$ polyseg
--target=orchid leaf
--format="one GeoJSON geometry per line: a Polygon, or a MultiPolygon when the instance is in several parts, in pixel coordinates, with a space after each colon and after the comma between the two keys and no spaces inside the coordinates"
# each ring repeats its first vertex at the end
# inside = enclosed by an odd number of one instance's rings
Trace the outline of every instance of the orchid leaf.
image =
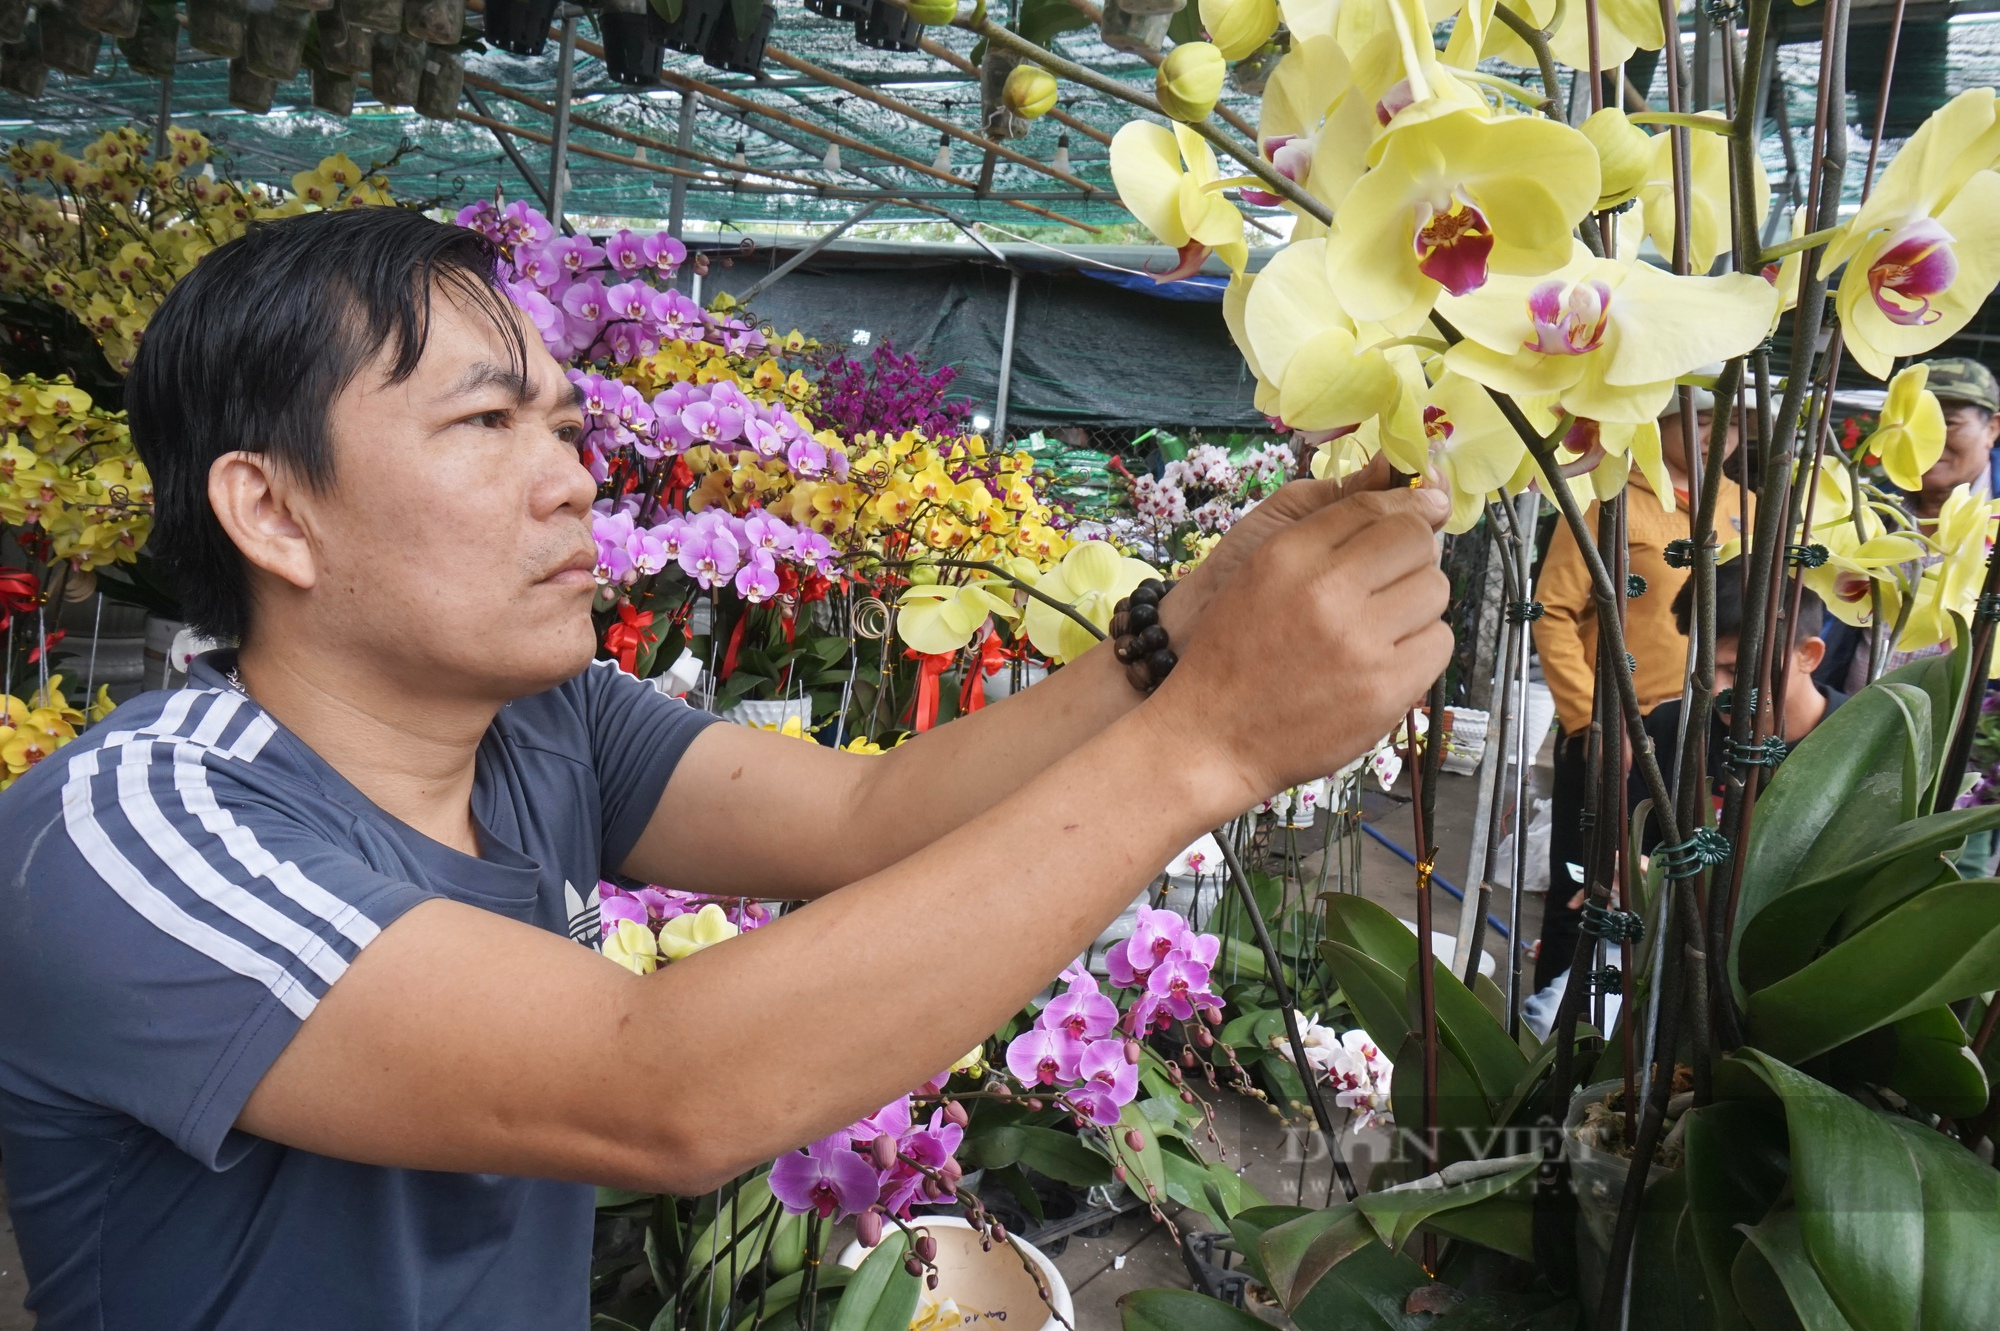
{"type": "Polygon", "coordinates": [[[1887,1086],[1925,1110],[1961,1118],[1974,1116],[1986,1106],[1989,1094],[1988,1076],[1978,1057],[1970,1051],[1966,1031],[1950,1007],[1942,1005],[1909,1015],[1837,1048],[1828,1055],[1830,1074],[1839,1082],[1857,1081],[1887,1086]]]}
{"type": "Polygon", "coordinates": [[[2000,1307],[2000,1266],[1992,1258],[2000,1249],[2000,1175],[1948,1136],[1904,1117],[1884,1116],[1909,1153],[1910,1163],[1922,1184],[1925,1226],[1922,1325],[1928,1327],[1989,1325],[1994,1307],[2000,1307]]]}
{"type": "MultiPolygon", "coordinates": [[[[1443,1162],[1483,1158],[1494,1139],[1494,1121],[1487,1100],[1473,1076],[1448,1046],[1440,1042],[1437,1052],[1438,1061],[1437,1112],[1440,1157],[1443,1162]]],[[[1423,1054],[1420,1038],[1412,1032],[1397,1050],[1390,1094],[1400,1123],[1419,1122],[1422,1087],[1423,1054]]]]}
{"type": "Polygon", "coordinates": [[[697,1238],[687,1254],[683,1270],[691,1277],[716,1262],[718,1257],[747,1247],[752,1249],[749,1255],[739,1259],[738,1266],[746,1271],[755,1264],[759,1243],[746,1238],[752,1234],[761,1237],[762,1227],[779,1211],[770,1188],[768,1171],[742,1184],[733,1198],[724,1198],[719,1206],[715,1219],[697,1238]],[[738,1243],[739,1236],[746,1236],[744,1242],[738,1243]]]}
{"type": "Polygon", "coordinates": [[[1790,1169],[1783,1119],[1762,1105],[1743,1101],[1720,1101],[1690,1112],[1685,1130],[1685,1169],[1689,1219],[1700,1269],[1722,1331],[1731,1331],[1746,1325],[1733,1286],[1732,1271],[1744,1239],[1743,1228],[1765,1217],[1784,1189],[1790,1169]]]}
{"type": "Polygon", "coordinates": [[[1321,944],[1321,955],[1332,971],[1349,1008],[1379,1049],[1399,1049],[1409,1034],[1403,974],[1353,946],[1336,940],[1321,944]]]}
{"type": "Polygon", "coordinates": [[[1573,1331],[1577,1324],[1577,1306],[1571,1301],[1554,1299],[1546,1295],[1493,1292],[1472,1296],[1445,1311],[1431,1324],[1439,1331],[1573,1331]]]}
{"type": "Polygon", "coordinates": [[[1760,914],[1778,898],[1818,876],[1850,866],[1876,849],[1893,827],[1910,820],[1904,777],[1905,761],[1918,741],[1912,733],[1910,709],[1886,686],[1867,688],[1833,713],[1800,742],[1758,801],[1745,862],[1738,910],[1739,928],[1732,943],[1731,970],[1740,991],[1739,961],[1742,942],[1760,914]],[[1843,843],[1838,855],[1825,850],[1837,839],[1843,843]],[[1835,823],[1853,835],[1834,835],[1835,823]]]}
{"type": "Polygon", "coordinates": [[[1794,1062],[1809,1058],[1903,1017],[2000,988],[2000,880],[1982,879],[1941,885],[1910,899],[1792,975],[1750,996],[1746,1028],[1750,1043],[1778,1058],[1794,1062]]]}
{"type": "Polygon", "coordinates": [[[1298,1331],[1422,1331],[1438,1323],[1433,1314],[1404,1312],[1411,1292],[1433,1281],[1417,1262],[1370,1243],[1334,1267],[1290,1314],[1298,1331]]]}
{"type": "Polygon", "coordinates": [[[1963,618],[1953,612],[1952,618],[1957,631],[1953,650],[1947,654],[1923,658],[1886,673],[1878,683],[1911,686],[1922,690],[1930,700],[1931,741],[1929,747],[1932,766],[1925,774],[1925,784],[1919,795],[1918,809],[1932,808],[1934,792],[1942,775],[1935,769],[1947,752],[1964,699],[1970,666],[1971,633],[1963,618]]]}
{"type": "Polygon", "coordinates": [[[1447,1167],[1436,1174],[1361,1197],[1354,1204],[1384,1245],[1397,1253],[1416,1229],[1436,1215],[1497,1197],[1538,1170],[1543,1156],[1538,1151],[1496,1160],[1473,1161],[1447,1167]]]}
{"type": "Polygon", "coordinates": [[[1792,1323],[1816,1331],[1854,1331],[1854,1326],[1841,1311],[1808,1254],[1798,1213],[1788,1208],[1772,1212],[1760,1225],[1744,1227],[1748,1243],[1735,1262],[1734,1271],[1744,1282],[1742,1304],[1760,1330],[1782,1323],[1783,1312],[1774,1306],[1768,1291],[1755,1289],[1756,1262],[1751,1256],[1752,1251],[1778,1280],[1789,1303],[1789,1311],[1796,1320],[1792,1323]]]}
{"type": "Polygon", "coordinates": [[[1407,972],[1417,959],[1417,940],[1411,929],[1389,910],[1361,896],[1350,893],[1324,893],[1319,897],[1325,908],[1327,937],[1357,949],[1398,974],[1407,972]]]}
{"type": "Polygon", "coordinates": [[[1228,1229],[1230,1215],[1238,1211],[1263,1204],[1264,1200],[1256,1189],[1223,1164],[1194,1161],[1169,1146],[1163,1150],[1163,1164],[1167,1181],[1166,1194],[1172,1200],[1202,1213],[1218,1229],[1228,1229]]]}
{"type": "Polygon", "coordinates": [[[910,1240],[900,1231],[893,1231],[869,1253],[847,1283],[834,1312],[828,1331],[906,1331],[922,1293],[922,1280],[905,1269],[904,1262],[910,1240]]]}
{"type": "Polygon", "coordinates": [[[1378,1241],[1374,1230],[1352,1202],[1309,1213],[1262,1233],[1256,1250],[1269,1287],[1287,1309],[1296,1308],[1330,1270],[1359,1250],[1378,1241]]]}
{"type": "MultiPolygon", "coordinates": [[[[1160,1129],[1144,1114],[1135,1102],[1122,1106],[1119,1123],[1111,1129],[1109,1144],[1115,1161],[1123,1164],[1137,1180],[1135,1191],[1144,1193],[1149,1187],[1154,1195],[1165,1196],[1168,1182],[1160,1141],[1160,1129]],[[1137,1148],[1132,1147],[1133,1133],[1140,1144],[1137,1148]]],[[[1106,1165],[1107,1180],[1110,1167],[1106,1165]]]]}
{"type": "Polygon", "coordinates": [[[1083,1188],[1109,1182],[1111,1175],[1109,1163],[1072,1134],[1019,1123],[983,1130],[967,1136],[960,1152],[968,1165],[991,1168],[1020,1164],[1059,1181],[1083,1188]]]}
{"type": "MultiPolygon", "coordinates": [[[[781,1325],[776,1316],[794,1306],[802,1295],[804,1287],[804,1271],[787,1275],[771,1284],[764,1292],[762,1322],[767,1328],[781,1325]]],[[[844,1288],[855,1274],[852,1269],[833,1263],[825,1263],[818,1268],[818,1290],[822,1296],[844,1288]]],[[[755,1331],[760,1318],[754,1308],[736,1325],[736,1331],[755,1331]]]]}
{"type": "MultiPolygon", "coordinates": [[[[1473,1075],[1491,1109],[1504,1105],[1529,1064],[1526,1056],[1489,1011],[1443,964],[1433,960],[1433,990],[1439,1037],[1473,1075]]],[[[1419,1027],[1417,970],[1414,961],[1405,978],[1406,1017],[1411,1028],[1419,1027]]]]}
{"type": "Polygon", "coordinates": [[[1195,1291],[1153,1288],[1132,1291],[1118,1298],[1123,1331],[1269,1331],[1268,1324],[1250,1313],[1195,1291]]]}
{"type": "Polygon", "coordinates": [[[1286,1205],[1265,1205],[1240,1211],[1231,1217],[1227,1226],[1234,1245],[1248,1273],[1267,1289],[1273,1285],[1262,1262],[1261,1245],[1264,1234],[1282,1224],[1316,1212],[1310,1208],[1286,1205]]]}
{"type": "Polygon", "coordinates": [[[1686,1169],[1671,1171],[1647,1188],[1634,1244],[1630,1331],[1681,1331],[1693,1327],[1714,1331],[1717,1322],[1698,1256],[1688,1198],[1689,1186],[1686,1169]]]}

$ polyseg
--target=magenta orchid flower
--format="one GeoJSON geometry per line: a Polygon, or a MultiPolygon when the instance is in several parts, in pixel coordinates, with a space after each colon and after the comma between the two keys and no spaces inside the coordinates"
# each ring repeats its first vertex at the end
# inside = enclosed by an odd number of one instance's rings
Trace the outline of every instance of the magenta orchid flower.
{"type": "Polygon", "coordinates": [[[774,558],[768,550],[754,549],[736,575],[734,584],[739,595],[752,604],[760,604],[777,595],[781,587],[774,558]]]}
{"type": "Polygon", "coordinates": [[[1095,978],[1078,967],[1063,973],[1069,984],[1067,992],[1054,998],[1037,1019],[1036,1025],[1063,1032],[1079,1043],[1101,1039],[1115,1028],[1118,1016],[1117,1006],[1099,991],[1095,978]]]}
{"type": "Polygon", "coordinates": [[[630,275],[651,266],[642,240],[629,230],[620,230],[604,246],[604,256],[614,270],[622,274],[630,275]]]}
{"type": "Polygon", "coordinates": [[[1120,1121],[1122,1107],[1136,1098],[1139,1084],[1138,1067],[1125,1058],[1123,1040],[1111,1039],[1097,1041],[1087,1049],[1080,1062],[1079,1074],[1084,1080],[1084,1086],[1066,1093],[1067,1101],[1092,1123],[1105,1127],[1113,1126],[1120,1121]]]}
{"type": "Polygon", "coordinates": [[[705,589],[713,589],[729,581],[741,563],[741,551],[736,539],[726,528],[705,525],[690,530],[684,538],[678,560],[683,571],[705,589]]]}
{"type": "Polygon", "coordinates": [[[879,1192],[878,1174],[870,1163],[847,1147],[823,1138],[802,1152],[787,1153],[774,1162],[769,1178],[771,1192],[792,1213],[816,1212],[821,1219],[843,1219],[873,1207],[879,1192]]]}
{"type": "Polygon", "coordinates": [[[1080,1043],[1061,1030],[1035,1027],[1015,1037],[1008,1045],[1006,1061],[1010,1073],[1025,1086],[1062,1085],[1075,1081],[1082,1048],[1080,1043]]]}

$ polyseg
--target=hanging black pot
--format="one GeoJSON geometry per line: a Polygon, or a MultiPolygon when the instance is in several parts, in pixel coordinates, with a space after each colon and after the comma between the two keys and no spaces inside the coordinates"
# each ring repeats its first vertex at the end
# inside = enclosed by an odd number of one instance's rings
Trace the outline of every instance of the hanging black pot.
{"type": "Polygon", "coordinates": [[[540,55],[546,46],[548,30],[556,7],[556,0],[486,0],[484,34],[487,41],[509,52],[521,55],[540,55]]]}
{"type": "Polygon", "coordinates": [[[281,81],[288,81],[298,73],[308,31],[312,23],[312,15],[304,11],[275,6],[271,9],[250,14],[247,22],[244,62],[253,73],[281,81]]]}
{"type": "Polygon", "coordinates": [[[42,55],[42,41],[39,20],[26,24],[21,40],[0,45],[0,88],[31,100],[39,98],[45,87],[48,69],[42,55]]]}
{"type": "Polygon", "coordinates": [[[804,0],[808,11],[820,17],[839,22],[857,22],[867,17],[873,8],[873,0],[804,0]]]}
{"type": "Polygon", "coordinates": [[[429,119],[448,122],[456,120],[464,79],[464,68],[460,54],[445,48],[430,45],[427,50],[417,96],[414,105],[419,114],[429,119]]]}
{"type": "Polygon", "coordinates": [[[311,70],[311,104],[317,109],[342,117],[351,116],[354,104],[355,84],[351,76],[330,70],[321,65],[314,65],[311,70]]]}
{"type": "Polygon", "coordinates": [[[374,37],[372,47],[371,86],[376,100],[385,106],[399,107],[412,105],[416,100],[427,48],[424,43],[399,33],[377,32],[374,37]]]}
{"type": "Polygon", "coordinates": [[[135,34],[119,40],[118,46],[127,63],[135,72],[155,78],[162,78],[173,65],[181,27],[172,7],[149,6],[142,11],[135,34]]]}
{"type": "Polygon", "coordinates": [[[194,49],[233,59],[240,56],[244,49],[247,12],[244,0],[187,0],[189,45],[194,49]]]}
{"type": "Polygon", "coordinates": [[[32,0],[0,0],[0,44],[17,43],[23,41],[27,28],[32,0]]]}
{"type": "Polygon", "coordinates": [[[669,45],[688,54],[704,55],[732,0],[682,0],[680,19],[676,23],[668,24],[669,45]]]}
{"type": "Polygon", "coordinates": [[[336,8],[350,25],[367,29],[373,32],[400,32],[402,28],[402,0],[338,0],[336,8]]]}
{"type": "Polygon", "coordinates": [[[83,25],[99,33],[118,38],[130,37],[136,32],[144,0],[74,0],[74,13],[83,25]]]}
{"type": "Polygon", "coordinates": [[[663,61],[668,25],[646,4],[635,11],[607,8],[600,17],[606,67],[613,80],[632,86],[650,86],[658,83],[663,61]]]}
{"type": "Polygon", "coordinates": [[[759,73],[763,63],[766,45],[773,26],[774,12],[768,4],[760,4],[755,18],[746,31],[739,32],[736,7],[732,4],[725,7],[721,21],[714,30],[703,54],[704,61],[713,68],[752,75],[759,73]]]}
{"type": "Polygon", "coordinates": [[[315,26],[320,60],[328,71],[351,78],[357,74],[369,72],[372,66],[372,32],[347,23],[336,8],[315,14],[315,26]]]}
{"type": "Polygon", "coordinates": [[[862,45],[879,50],[899,52],[912,52],[919,49],[923,25],[902,8],[887,3],[874,5],[868,15],[856,21],[856,40],[862,45]]]}
{"type": "Polygon", "coordinates": [[[434,45],[455,46],[460,40],[464,24],[465,0],[403,0],[402,29],[406,34],[434,45]]]}
{"type": "Polygon", "coordinates": [[[86,27],[71,9],[47,4],[38,11],[42,32],[42,58],[50,68],[78,77],[88,77],[94,73],[102,45],[102,34],[86,27]]]}
{"type": "Polygon", "coordinates": [[[277,80],[253,73],[242,58],[230,60],[228,78],[228,96],[230,104],[248,113],[261,115],[269,112],[276,94],[277,80]]]}

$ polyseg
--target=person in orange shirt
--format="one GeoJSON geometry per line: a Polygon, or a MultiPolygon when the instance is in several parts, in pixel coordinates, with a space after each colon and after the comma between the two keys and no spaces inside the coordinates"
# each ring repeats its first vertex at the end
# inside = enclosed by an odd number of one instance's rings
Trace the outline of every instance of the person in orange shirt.
{"type": "MultiPolygon", "coordinates": [[[[1560,732],[1555,745],[1550,848],[1551,872],[1535,973],[1535,989],[1544,988],[1567,969],[1575,947],[1584,895],[1587,831],[1582,822],[1587,781],[1587,744],[1594,692],[1599,623],[1587,568],[1567,524],[1557,523],[1534,593],[1545,609],[1532,630],[1544,677],[1554,699],[1560,732]]],[[[1626,500],[1629,570],[1645,580],[1646,592],[1626,602],[1626,648],[1635,660],[1634,681],[1642,714],[1681,696],[1688,672],[1688,640],[1676,623],[1672,605],[1689,572],[1666,563],[1666,545],[1691,536],[1690,474],[1676,396],[1660,421],[1663,458],[1673,486],[1670,507],[1635,468],[1626,500]]],[[[1726,475],[1721,478],[1715,526],[1718,542],[1744,530],[1750,512],[1747,498],[1726,475]]],[[[1706,451],[1713,414],[1713,394],[1696,389],[1696,445],[1706,451]]],[[[1735,453],[1739,435],[1732,415],[1725,451],[1735,453]]],[[[1586,515],[1593,534],[1596,530],[1598,507],[1593,504],[1586,515]]]]}

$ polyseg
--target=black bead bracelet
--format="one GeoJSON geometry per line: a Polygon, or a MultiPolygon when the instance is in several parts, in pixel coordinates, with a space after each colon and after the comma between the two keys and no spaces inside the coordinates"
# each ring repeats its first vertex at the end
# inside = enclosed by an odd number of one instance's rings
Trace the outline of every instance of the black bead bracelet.
{"type": "Polygon", "coordinates": [[[1150,579],[1137,586],[1130,595],[1118,602],[1110,626],[1116,658],[1125,666],[1128,681],[1142,693],[1150,694],[1162,683],[1177,663],[1177,657],[1170,645],[1167,631],[1159,620],[1159,604],[1172,586],[1158,579],[1150,579]]]}

